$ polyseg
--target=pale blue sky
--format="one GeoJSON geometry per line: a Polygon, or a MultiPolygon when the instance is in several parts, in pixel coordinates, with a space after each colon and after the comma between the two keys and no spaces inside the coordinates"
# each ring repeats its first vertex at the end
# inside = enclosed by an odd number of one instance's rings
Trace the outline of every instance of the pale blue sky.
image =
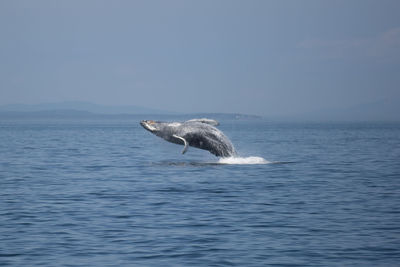
{"type": "Polygon", "coordinates": [[[340,108],[387,99],[400,101],[400,1],[369,0],[321,1],[224,1],[220,0],[204,1],[80,1],[35,1],[1,0],[0,5],[0,104],[57,102],[62,101],[87,101],[100,104],[119,105],[135,105],[181,112],[238,112],[271,116],[304,113],[324,108],[340,108]]]}

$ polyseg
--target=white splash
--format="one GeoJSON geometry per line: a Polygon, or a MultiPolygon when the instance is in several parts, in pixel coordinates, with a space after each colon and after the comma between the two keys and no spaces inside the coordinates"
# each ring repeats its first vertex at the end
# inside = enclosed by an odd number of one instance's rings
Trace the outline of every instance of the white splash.
{"type": "Polygon", "coordinates": [[[270,164],[271,162],[261,157],[252,156],[250,157],[234,157],[220,158],[218,162],[220,164],[236,164],[240,165],[253,164],[270,164]]]}

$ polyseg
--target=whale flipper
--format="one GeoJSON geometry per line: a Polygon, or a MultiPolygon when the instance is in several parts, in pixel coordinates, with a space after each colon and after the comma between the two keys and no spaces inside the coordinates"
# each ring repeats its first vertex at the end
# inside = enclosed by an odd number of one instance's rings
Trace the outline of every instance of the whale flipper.
{"type": "Polygon", "coordinates": [[[184,149],[182,150],[182,154],[186,153],[186,152],[188,149],[189,145],[187,141],[182,137],[175,135],[173,135],[173,137],[177,138],[183,141],[184,143],[184,149]]]}

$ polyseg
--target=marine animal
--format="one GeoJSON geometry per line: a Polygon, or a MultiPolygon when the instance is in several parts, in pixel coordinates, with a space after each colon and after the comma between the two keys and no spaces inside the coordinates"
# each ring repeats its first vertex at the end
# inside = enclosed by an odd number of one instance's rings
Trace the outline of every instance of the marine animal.
{"type": "Polygon", "coordinates": [[[219,122],[215,120],[206,118],[203,118],[199,119],[191,119],[186,122],[200,122],[209,124],[213,126],[218,126],[219,124],[219,122]]]}
{"type": "Polygon", "coordinates": [[[184,145],[184,149],[182,151],[182,155],[187,151],[189,146],[195,147],[201,149],[206,150],[218,157],[231,157],[236,155],[235,149],[230,140],[219,130],[213,126],[219,124],[217,121],[203,118],[204,119],[194,119],[183,122],[165,122],[149,120],[142,120],[140,123],[145,129],[169,142],[177,144],[184,145]]]}

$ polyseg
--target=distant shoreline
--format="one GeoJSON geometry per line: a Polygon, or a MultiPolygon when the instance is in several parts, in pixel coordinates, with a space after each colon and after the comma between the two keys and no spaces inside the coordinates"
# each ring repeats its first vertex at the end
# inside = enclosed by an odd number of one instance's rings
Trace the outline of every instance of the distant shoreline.
{"type": "Polygon", "coordinates": [[[203,117],[219,119],[237,120],[248,119],[263,119],[262,116],[243,114],[233,113],[211,113],[167,114],[153,113],[155,114],[140,114],[126,113],[112,114],[96,113],[87,111],[75,110],[44,110],[42,111],[0,111],[0,119],[111,119],[115,118],[115,119],[144,118],[142,117],[149,118],[188,118],[201,118],[203,117]]]}

